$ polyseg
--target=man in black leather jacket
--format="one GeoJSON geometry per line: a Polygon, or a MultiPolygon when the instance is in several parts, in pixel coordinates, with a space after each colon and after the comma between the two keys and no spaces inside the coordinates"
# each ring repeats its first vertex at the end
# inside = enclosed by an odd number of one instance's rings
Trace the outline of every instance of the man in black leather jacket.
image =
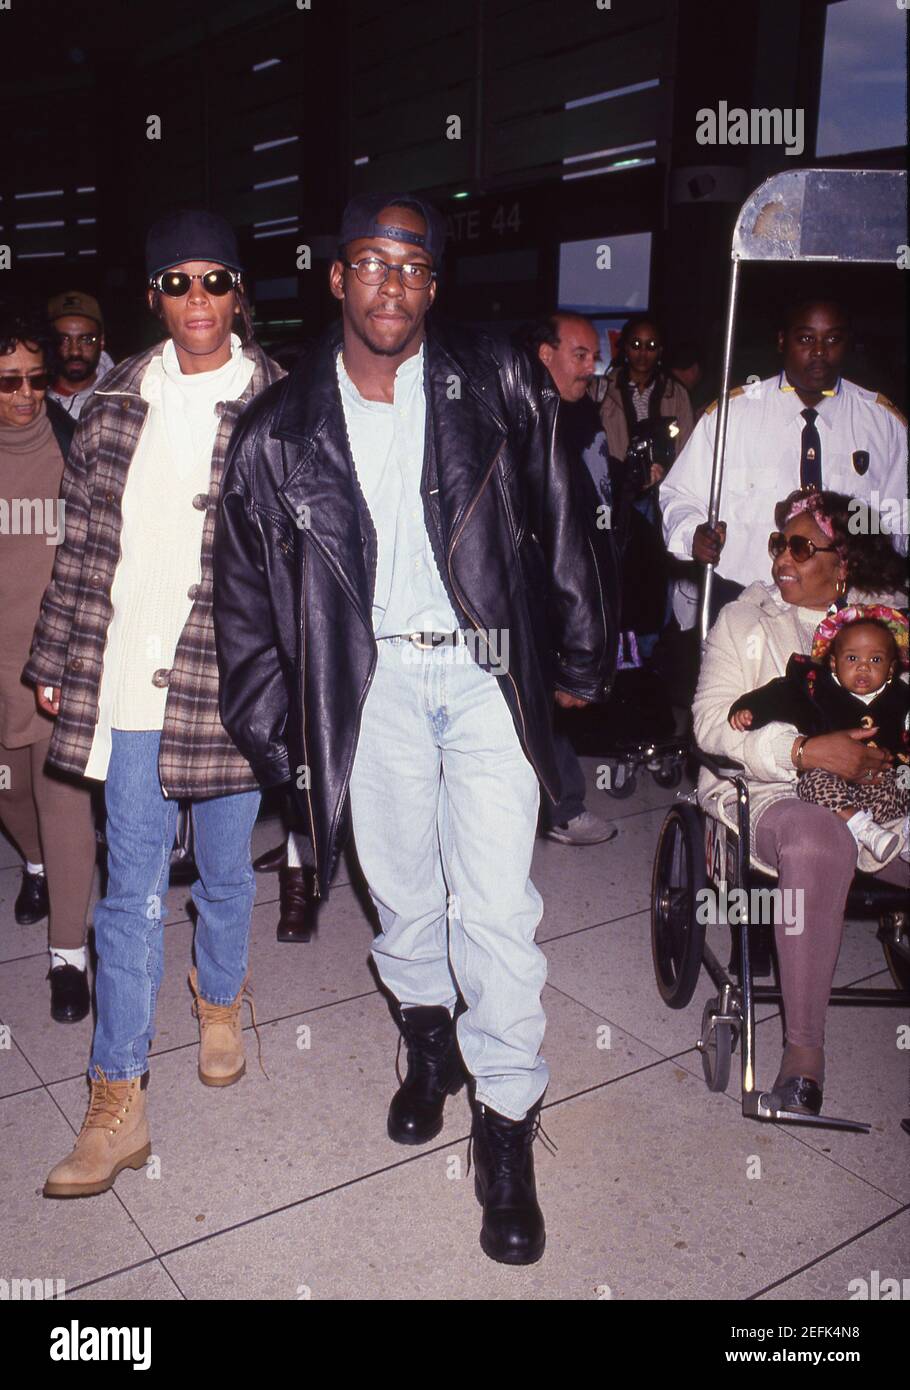
{"type": "Polygon", "coordinates": [[[559,793],[552,738],[553,703],[579,706],[603,698],[612,675],[615,641],[606,555],[583,470],[571,469],[554,440],[558,395],[537,365],[475,332],[426,324],[446,229],[438,210],[411,195],[365,195],[346,208],[329,287],[342,306],[342,322],[300,358],[288,378],[263,392],[238,421],[226,470],[216,537],[214,606],[223,722],[265,786],[291,781],[311,842],[317,892],[325,896],[349,824],[382,928],[372,953],[408,1048],[408,1075],[390,1104],[388,1133],[401,1144],[425,1143],[441,1130],[445,1097],[460,1089],[466,1067],[474,1086],[474,1148],[484,1251],[504,1263],[531,1263],[544,1252],[544,1224],[536,1198],[531,1150],[548,1073],[539,1051],[545,1020],[539,1001],[547,966],[533,939],[543,905],[528,876],[541,788],[554,801],[559,793]],[[467,1007],[455,1026],[452,1015],[459,993],[467,1007]]]}

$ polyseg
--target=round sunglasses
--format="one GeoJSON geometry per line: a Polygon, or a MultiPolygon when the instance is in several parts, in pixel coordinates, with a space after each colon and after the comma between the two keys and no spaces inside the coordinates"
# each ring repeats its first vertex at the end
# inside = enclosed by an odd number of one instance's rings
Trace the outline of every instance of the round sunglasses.
{"type": "Polygon", "coordinates": [[[0,375],[0,393],[7,394],[13,394],[21,389],[26,379],[27,379],[33,391],[42,392],[46,390],[50,381],[50,374],[44,371],[27,374],[17,373],[11,373],[0,375]]]}
{"type": "Polygon", "coordinates": [[[776,559],[788,550],[796,564],[807,563],[817,552],[827,552],[836,551],[838,547],[834,545],[822,547],[817,545],[809,539],[797,534],[787,538],[782,532],[776,531],[769,536],[768,546],[769,554],[776,559]]]}
{"type": "Polygon", "coordinates": [[[191,275],[185,272],[173,270],[161,272],[150,279],[150,287],[170,297],[178,298],[187,294],[193,282],[199,280],[206,292],[219,297],[227,294],[240,283],[241,277],[239,272],[222,268],[211,270],[203,274],[191,275]]]}

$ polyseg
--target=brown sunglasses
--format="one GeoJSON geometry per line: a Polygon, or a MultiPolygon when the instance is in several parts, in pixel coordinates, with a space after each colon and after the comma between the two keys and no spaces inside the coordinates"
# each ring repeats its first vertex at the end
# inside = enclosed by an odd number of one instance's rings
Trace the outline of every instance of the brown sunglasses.
{"type": "Polygon", "coordinates": [[[806,563],[818,552],[830,552],[839,549],[836,545],[820,547],[805,537],[797,534],[787,538],[782,532],[776,531],[769,536],[768,546],[769,554],[776,559],[788,550],[796,564],[806,563]]]}
{"type": "Polygon", "coordinates": [[[33,390],[41,392],[46,390],[50,381],[50,374],[45,371],[28,374],[16,373],[0,374],[0,393],[11,394],[21,389],[27,378],[33,390]]]}

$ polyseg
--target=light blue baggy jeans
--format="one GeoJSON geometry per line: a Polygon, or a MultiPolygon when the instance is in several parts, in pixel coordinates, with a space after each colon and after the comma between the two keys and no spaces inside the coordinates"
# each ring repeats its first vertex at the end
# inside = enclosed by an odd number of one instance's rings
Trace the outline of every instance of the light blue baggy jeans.
{"type": "Polygon", "coordinates": [[[512,717],[495,677],[477,666],[464,646],[420,649],[400,637],[378,640],[377,668],[364,708],[350,788],[354,841],[382,929],[371,948],[381,980],[402,1006],[456,1005],[456,984],[468,1006],[456,1025],[464,1065],[476,1079],[476,1100],[513,1120],[521,1119],[546,1090],[549,1070],[539,1052],[546,1024],[540,996],[546,977],[546,959],[534,939],[544,906],[529,876],[539,805],[539,785],[517,737],[512,717]]]}

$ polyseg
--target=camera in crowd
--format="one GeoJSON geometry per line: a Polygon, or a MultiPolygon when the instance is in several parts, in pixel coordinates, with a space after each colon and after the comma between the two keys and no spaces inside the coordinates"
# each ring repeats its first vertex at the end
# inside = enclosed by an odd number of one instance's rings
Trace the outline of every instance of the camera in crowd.
{"type": "Polygon", "coordinates": [[[653,465],[658,464],[666,472],[673,463],[675,456],[675,438],[679,431],[676,417],[661,417],[655,420],[649,419],[641,420],[634,426],[625,458],[628,480],[634,495],[641,495],[652,486],[651,471],[653,465]]]}

